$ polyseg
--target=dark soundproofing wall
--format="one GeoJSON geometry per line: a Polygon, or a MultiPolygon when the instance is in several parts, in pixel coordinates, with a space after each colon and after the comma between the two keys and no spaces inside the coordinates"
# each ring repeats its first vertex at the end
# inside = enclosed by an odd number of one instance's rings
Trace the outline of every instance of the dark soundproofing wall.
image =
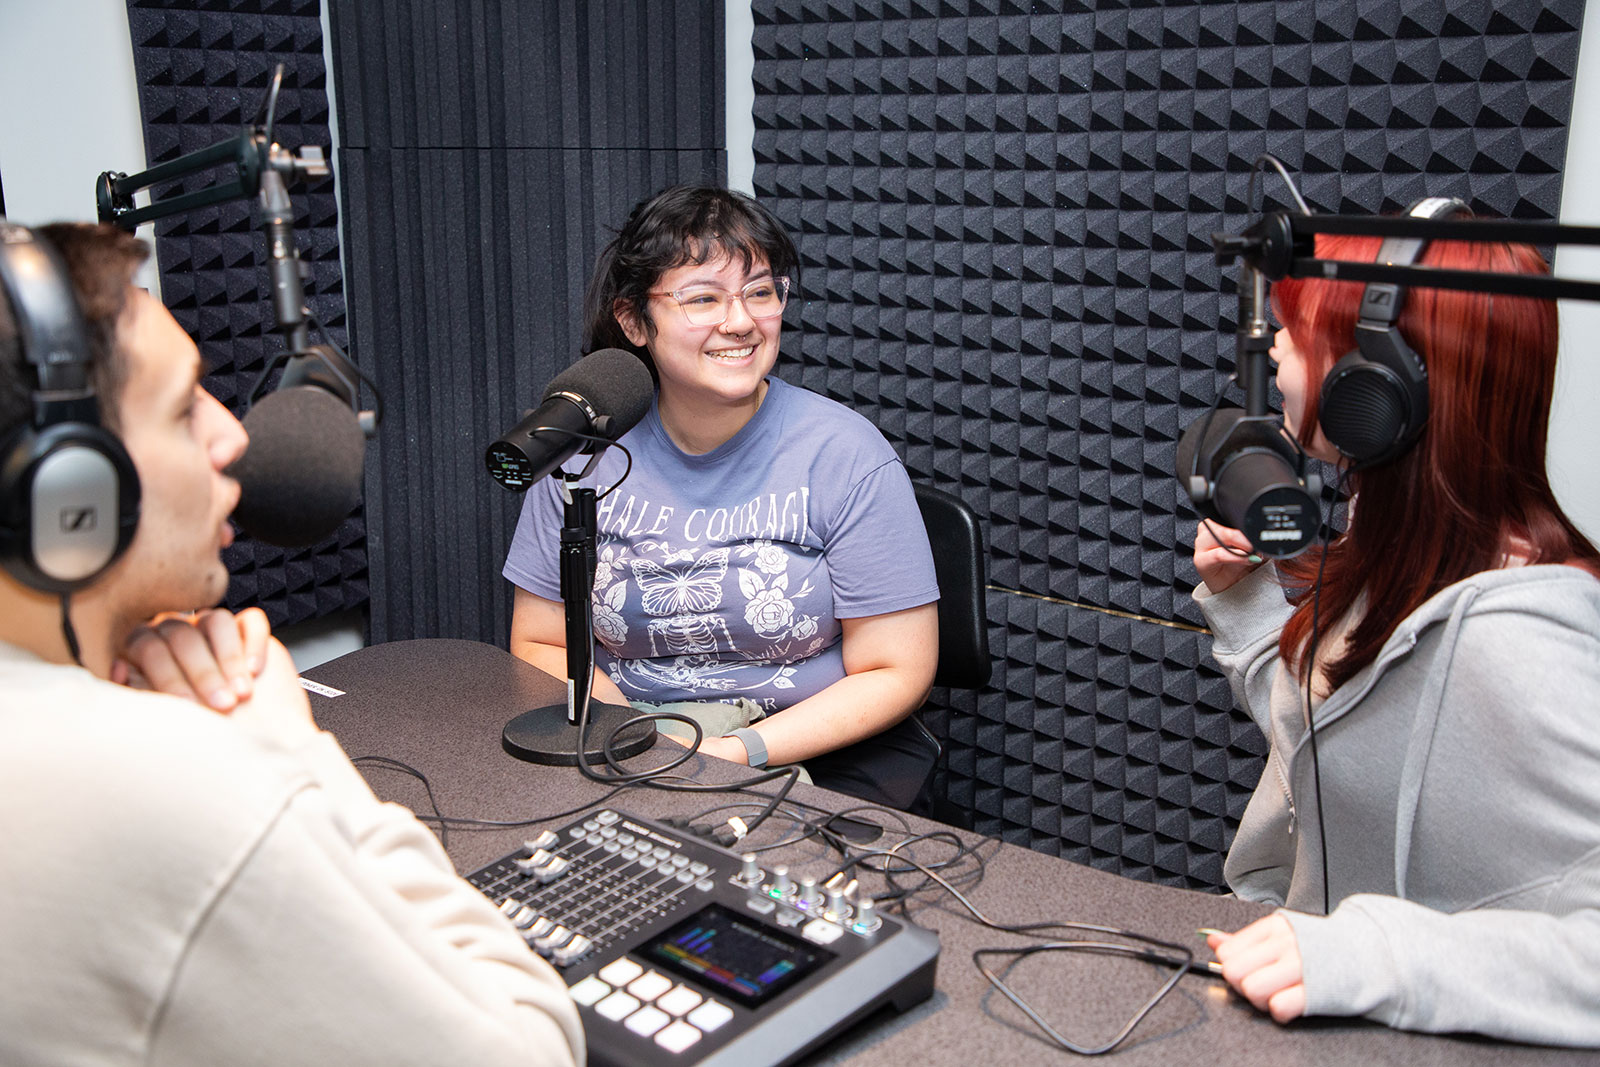
{"type": "MultiPolygon", "coordinates": [[[[311,144],[331,151],[319,0],[231,0],[227,3],[162,0],[129,0],[128,12],[149,168],[234,137],[256,118],[276,63],[287,65],[276,111],[275,138],[292,151],[311,144]]],[[[205,387],[237,413],[266,361],[285,349],[271,310],[265,240],[253,224],[253,201],[240,200],[166,218],[153,224],[162,298],[179,323],[196,340],[206,364],[205,387]]],[[[229,608],[260,605],[277,626],[364,605],[368,597],[365,520],[359,508],[327,541],[308,549],[285,550],[243,536],[223,554],[230,572],[229,608]]],[[[345,344],[345,309],[334,182],[330,178],[291,187],[295,234],[302,260],[310,266],[305,288],[309,306],[338,344],[345,344]]],[[[232,178],[226,171],[214,171],[153,189],[157,197],[195,190],[232,178]]],[[[85,203],[92,202],[93,190],[84,188],[85,203]]],[[[364,355],[357,347],[351,354],[360,363],[364,355]]]]}
{"type": "Polygon", "coordinates": [[[1210,405],[1232,360],[1233,275],[1213,264],[1209,235],[1246,224],[1246,173],[1259,152],[1281,156],[1317,211],[1391,212],[1426,194],[1463,196],[1482,213],[1549,219],[1556,214],[1583,3],[1251,0],[1238,3],[1096,3],[1073,0],[755,0],[755,189],[800,237],[803,310],[780,372],[873,417],[919,477],[963,497],[981,513],[989,539],[989,615],[997,674],[983,692],[939,694],[928,720],[948,742],[937,785],[954,810],[982,831],[1132,875],[1199,887],[1221,884],[1221,858],[1258,776],[1265,745],[1207,659],[1210,640],[1191,601],[1193,514],[1180,498],[1172,468],[1178,432],[1210,405]]]}
{"type": "Polygon", "coordinates": [[[550,378],[577,358],[581,296],[594,257],[637,200],[672,182],[725,180],[722,5],[689,0],[643,3],[570,0],[377,4],[337,0],[330,3],[353,336],[371,357],[388,409],[367,477],[373,641],[440,636],[507,641],[511,589],[499,575],[521,498],[502,490],[483,470],[483,449],[537,402],[550,378]]]}

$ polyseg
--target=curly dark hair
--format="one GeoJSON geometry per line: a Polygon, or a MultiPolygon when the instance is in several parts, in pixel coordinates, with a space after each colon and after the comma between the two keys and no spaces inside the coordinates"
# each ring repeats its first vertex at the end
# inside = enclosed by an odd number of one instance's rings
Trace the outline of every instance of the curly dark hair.
{"type": "Polygon", "coordinates": [[[599,255],[585,296],[583,352],[615,347],[634,353],[655,371],[647,350],[630,342],[616,319],[619,305],[627,308],[653,338],[656,329],[648,313],[648,294],[664,273],[684,264],[699,264],[724,255],[741,259],[746,269],[758,259],[765,260],[775,275],[792,275],[798,267],[798,252],[777,217],[746,194],[715,187],[680,185],[668,188],[637,204],[618,233],[599,255]]]}
{"type": "MultiPolygon", "coordinates": [[[[150,253],[148,245],[125,231],[106,225],[60,223],[33,228],[33,233],[53,246],[65,263],[74,299],[85,324],[90,351],[90,380],[99,401],[101,425],[116,432],[119,394],[126,374],[113,339],[136,271],[150,253]]],[[[0,443],[31,423],[34,371],[25,363],[13,310],[8,299],[0,298],[0,443]]]]}

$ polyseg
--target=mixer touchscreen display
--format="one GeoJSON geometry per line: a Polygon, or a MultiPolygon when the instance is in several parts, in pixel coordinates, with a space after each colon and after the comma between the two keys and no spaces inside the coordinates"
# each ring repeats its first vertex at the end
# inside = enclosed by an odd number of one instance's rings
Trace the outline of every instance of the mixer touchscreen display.
{"type": "Polygon", "coordinates": [[[835,957],[833,953],[743,918],[722,905],[711,904],[642,946],[638,952],[663,966],[750,1007],[757,1006],[835,957]]]}

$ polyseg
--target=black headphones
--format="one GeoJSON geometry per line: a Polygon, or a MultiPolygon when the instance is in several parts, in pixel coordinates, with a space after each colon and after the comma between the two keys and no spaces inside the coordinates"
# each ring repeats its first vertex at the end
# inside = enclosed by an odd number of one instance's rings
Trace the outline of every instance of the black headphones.
{"type": "MultiPolygon", "coordinates": [[[[1409,345],[1396,326],[1404,301],[1405,289],[1397,284],[1372,282],[1364,288],[1355,332],[1357,347],[1342,357],[1324,378],[1320,395],[1319,422],[1325,437],[1339,452],[1363,468],[1396,459],[1417,440],[1429,415],[1427,371],[1423,358],[1409,345]]],[[[1409,267],[1419,259],[1428,242],[1413,238],[1388,238],[1380,248],[1377,263],[1409,267]]],[[[1414,204],[1406,214],[1416,218],[1439,219],[1472,213],[1461,199],[1429,197],[1414,204]]]]}
{"type": "Polygon", "coordinates": [[[31,421],[10,435],[0,453],[0,563],[17,581],[46,593],[68,594],[88,586],[124,552],[133,538],[139,515],[140,485],[134,465],[120,442],[100,425],[99,405],[93,389],[88,332],[75,299],[66,266],[55,248],[31,230],[0,220],[0,285],[13,311],[23,362],[32,367],[31,421]]]}

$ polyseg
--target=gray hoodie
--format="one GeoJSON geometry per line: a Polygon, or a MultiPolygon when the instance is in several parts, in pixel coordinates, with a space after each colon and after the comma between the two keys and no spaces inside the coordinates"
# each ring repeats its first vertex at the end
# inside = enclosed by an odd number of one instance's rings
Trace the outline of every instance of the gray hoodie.
{"type": "Polygon", "coordinates": [[[1277,642],[1290,611],[1271,567],[1263,567],[1219,595],[1200,586],[1194,594],[1216,635],[1213,652],[1242,704],[1270,740],[1269,760],[1228,855],[1225,876],[1239,897],[1285,905],[1302,955],[1308,1014],[1363,1015],[1399,1028],[1437,1032],[1469,1031],[1529,1042],[1600,1047],[1600,581],[1573,567],[1546,565],[1483,572],[1438,593],[1398,626],[1375,660],[1318,705],[1315,719],[1333,914],[1323,917],[1323,878],[1309,736],[1304,726],[1303,687],[1279,662],[1277,642]]]}

